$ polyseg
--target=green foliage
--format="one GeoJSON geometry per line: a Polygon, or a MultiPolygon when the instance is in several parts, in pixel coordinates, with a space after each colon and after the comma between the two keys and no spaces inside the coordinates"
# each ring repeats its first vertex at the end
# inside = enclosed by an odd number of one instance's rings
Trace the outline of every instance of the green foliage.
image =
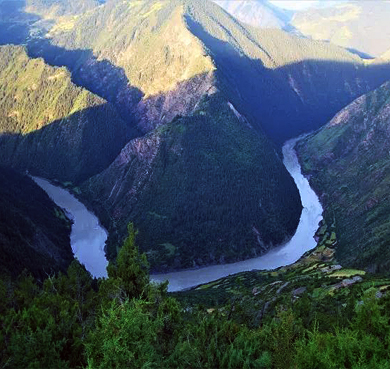
{"type": "Polygon", "coordinates": [[[141,301],[126,301],[121,305],[113,304],[100,318],[96,328],[91,334],[89,339],[91,342],[86,345],[86,350],[88,358],[88,368],[123,368],[127,367],[132,368],[151,368],[156,367],[156,363],[158,356],[156,350],[157,333],[162,324],[161,319],[153,319],[147,308],[148,303],[141,301]]]}
{"type": "Polygon", "coordinates": [[[279,244],[294,233],[299,220],[301,206],[298,191],[271,143],[263,135],[259,135],[238,118],[220,93],[204,98],[193,115],[186,117],[180,117],[143,137],[130,142],[123,151],[129,160],[124,161],[121,156],[105,171],[89,180],[82,188],[83,192],[108,222],[112,224],[108,253],[110,259],[115,258],[115,248],[118,243],[114,236],[118,232],[120,238],[126,234],[128,222],[133,222],[140,231],[139,241],[141,251],[146,252],[152,268],[159,270],[221,262],[231,262],[258,255],[273,245],[279,244]],[[120,175],[122,186],[111,193],[116,184],[120,175]],[[107,219],[107,209],[112,218],[107,219]]]}
{"type": "Polygon", "coordinates": [[[334,218],[338,236],[337,257],[343,264],[388,273],[389,253],[388,241],[390,236],[389,199],[390,168],[389,151],[390,151],[388,127],[390,99],[390,84],[386,83],[378,89],[358,99],[339,113],[327,126],[303,140],[297,147],[303,166],[311,176],[311,183],[318,192],[324,194],[323,199],[326,211],[325,216],[330,223],[334,218]]]}
{"type": "Polygon", "coordinates": [[[28,170],[41,177],[77,182],[87,178],[103,170],[119,153],[129,136],[128,128],[113,107],[101,98],[82,88],[78,87],[72,82],[68,69],[50,67],[41,59],[30,59],[23,47],[7,45],[0,47],[0,78],[2,82],[0,89],[0,130],[1,136],[0,141],[1,155],[0,164],[12,167],[22,171],[28,170]]]}
{"type": "Polygon", "coordinates": [[[94,315],[97,301],[95,292],[92,287],[92,280],[90,274],[75,260],[68,270],[68,276],[60,274],[58,276],[49,278],[39,287],[31,277],[22,276],[7,294],[7,312],[1,315],[0,321],[2,338],[2,359],[0,363],[2,365],[18,368],[59,368],[80,367],[84,362],[84,340],[94,321],[94,315]]]}
{"type": "MultiPolygon", "coordinates": [[[[181,299],[183,306],[166,293],[166,285],[149,285],[144,259],[137,252],[135,227],[128,225],[129,235],[119,253],[117,265],[111,265],[108,280],[93,281],[89,273],[75,260],[65,275],[61,274],[49,278],[39,285],[30,276],[23,274],[15,283],[5,280],[0,282],[0,366],[7,368],[144,368],[193,368],[264,369],[311,368],[332,369],[351,368],[355,369],[388,368],[390,357],[390,296],[386,291],[389,282],[378,277],[365,275],[366,281],[343,290],[324,299],[313,294],[313,287],[326,289],[325,283],[334,280],[320,274],[333,265],[331,261],[323,261],[327,251],[321,247],[308,254],[297,264],[271,272],[252,272],[232,277],[237,285],[240,280],[240,296],[207,309],[181,299]],[[291,298],[291,290],[295,291],[299,284],[306,286],[306,291],[291,298]],[[258,303],[267,300],[270,296],[274,299],[268,311],[258,303]],[[112,285],[127,293],[107,294],[112,285]],[[334,309],[338,300],[345,305],[344,310],[334,309]],[[283,289],[274,279],[290,282],[283,289]],[[304,273],[312,263],[317,263],[318,267],[304,273]],[[261,310],[263,315],[257,324],[253,324],[261,310]],[[254,291],[253,283],[260,287],[254,291]],[[329,319],[334,314],[337,319],[329,319]]],[[[209,285],[217,287],[225,283],[228,278],[209,285]]]]}
{"type": "Polygon", "coordinates": [[[136,232],[132,223],[128,224],[128,237],[126,238],[115,262],[111,263],[108,267],[108,274],[110,278],[116,280],[120,287],[125,298],[129,299],[142,297],[142,295],[147,295],[148,291],[147,291],[149,279],[149,275],[148,271],[149,267],[145,254],[140,255],[135,240],[138,232],[136,232]]]}

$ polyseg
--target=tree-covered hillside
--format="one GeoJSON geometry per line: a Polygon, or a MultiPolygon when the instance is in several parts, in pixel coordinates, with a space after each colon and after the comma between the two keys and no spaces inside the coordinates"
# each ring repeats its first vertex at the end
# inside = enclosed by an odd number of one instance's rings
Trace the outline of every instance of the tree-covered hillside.
{"type": "Polygon", "coordinates": [[[112,165],[100,174],[89,180],[81,189],[93,207],[111,230],[111,246],[108,257],[113,258],[116,251],[112,244],[117,244],[116,231],[122,238],[127,229],[128,222],[133,222],[141,230],[140,245],[142,250],[147,252],[152,267],[156,269],[190,267],[212,263],[230,262],[259,255],[292,236],[298,223],[301,207],[298,191],[271,143],[262,135],[253,130],[245,119],[236,115],[231,106],[218,94],[204,98],[193,115],[186,117],[179,117],[143,137],[130,141],[112,165]]]}
{"type": "Polygon", "coordinates": [[[100,4],[100,0],[33,0],[25,0],[25,12],[36,14],[40,16],[45,19],[56,19],[57,17],[70,16],[75,16],[86,13],[96,7],[100,4]]]}
{"type": "Polygon", "coordinates": [[[77,82],[113,102],[122,110],[135,114],[139,125],[144,132],[162,122],[169,122],[175,114],[190,113],[203,93],[212,85],[217,85],[244,115],[251,115],[256,121],[256,127],[264,130],[275,141],[280,143],[287,139],[326,123],[336,112],[361,94],[377,87],[385,81],[383,74],[390,69],[388,65],[368,66],[357,56],[331,44],[299,38],[278,30],[261,30],[242,24],[211,1],[203,0],[144,1],[138,2],[113,0],[70,22],[59,22],[48,34],[49,38],[29,43],[30,54],[43,56],[50,64],[66,65],[71,69],[77,82]],[[195,75],[200,79],[197,83],[187,85],[186,81],[194,81],[195,75]],[[182,101],[183,94],[192,97],[189,102],[182,101]],[[209,75],[213,70],[217,80],[210,81],[209,75]]]}
{"type": "Polygon", "coordinates": [[[130,232],[122,247],[116,263],[109,264],[109,279],[95,281],[76,260],[69,268],[67,274],[54,275],[38,285],[31,276],[21,275],[14,283],[0,278],[0,366],[15,368],[99,368],[104,369],[131,368],[208,368],[245,369],[249,368],[282,369],[386,368],[390,359],[389,340],[390,335],[389,314],[390,303],[389,280],[367,274],[360,270],[343,269],[332,259],[332,248],[321,246],[290,267],[268,272],[254,271],[232,276],[200,287],[193,291],[177,293],[173,296],[166,293],[166,285],[157,286],[149,282],[148,267],[144,255],[139,255],[134,228],[129,226],[130,232]]]}
{"type": "Polygon", "coordinates": [[[66,270],[73,259],[73,255],[70,245],[70,232],[71,224],[64,213],[32,179],[24,175],[19,174],[8,168],[0,167],[0,275],[9,275],[15,278],[25,269],[36,277],[44,279],[53,272],[66,270]]]}
{"type": "Polygon", "coordinates": [[[175,0],[158,2],[150,0],[139,2],[114,0],[70,22],[60,20],[48,35],[49,39],[37,39],[29,43],[28,48],[31,55],[44,57],[48,63],[56,65],[66,65],[72,72],[74,81],[115,104],[126,121],[134,116],[141,129],[146,132],[160,124],[172,120],[176,114],[185,114],[189,113],[212,83],[210,73],[215,69],[211,59],[205,54],[201,44],[188,30],[182,15],[182,5],[175,0]]]}
{"type": "Polygon", "coordinates": [[[0,51],[0,78],[2,82],[0,86],[0,148],[1,152],[0,163],[22,170],[29,170],[36,175],[63,180],[78,181],[85,179],[101,171],[111,163],[130,137],[130,130],[116,112],[115,108],[99,97],[73,84],[69,72],[64,68],[49,67],[42,59],[30,59],[23,47],[11,46],[1,46],[0,51]]]}
{"type": "MultiPolygon", "coordinates": [[[[277,151],[264,135],[279,145],[286,139],[320,126],[347,103],[383,82],[390,67],[387,63],[366,63],[356,55],[331,44],[296,38],[282,31],[256,29],[239,22],[213,2],[201,0],[144,1],[140,2],[112,0],[77,16],[55,18],[55,24],[44,37],[31,35],[27,43],[28,54],[42,56],[49,65],[67,65],[74,83],[106,99],[109,103],[72,83],[70,93],[58,96],[61,87],[55,85],[54,99],[38,93],[44,86],[37,82],[38,89],[24,87],[22,100],[8,98],[21,92],[11,82],[7,82],[4,126],[15,125],[19,131],[1,137],[0,149],[7,153],[4,163],[23,170],[28,168],[45,177],[77,182],[86,180],[81,197],[88,200],[109,228],[119,232],[119,239],[124,236],[127,222],[133,220],[151,240],[142,240],[141,246],[155,251],[150,257],[169,267],[194,265],[252,256],[268,247],[256,241],[258,230],[266,245],[276,244],[292,234],[300,216],[296,189],[281,162],[277,151]],[[18,111],[27,108],[20,101],[35,103],[39,97],[36,122],[24,113],[17,121],[18,111]],[[217,93],[223,103],[198,114],[202,101],[217,93]],[[45,107],[58,102],[54,109],[64,113],[53,121],[47,120],[45,107]],[[114,161],[130,169],[126,175],[109,165],[114,161]],[[116,155],[133,137],[139,137],[127,144],[128,156],[116,155]],[[229,102],[243,117],[238,119],[227,107],[229,102]],[[229,250],[224,250],[225,234],[231,234],[229,250]],[[182,155],[167,149],[170,145],[184,149],[182,155]],[[219,238],[216,224],[229,231],[219,238]],[[207,155],[193,155],[192,151],[203,147],[207,155]],[[201,183],[193,196],[190,191],[194,186],[194,178],[201,183]],[[147,155],[136,161],[138,153],[138,144],[147,155]],[[116,107],[127,126],[117,117],[112,105],[116,107]],[[248,133],[243,122],[249,123],[254,129],[248,133]],[[20,130],[28,127],[36,130],[27,134],[20,130]],[[140,130],[132,133],[125,127],[136,127],[140,130]],[[217,252],[206,252],[209,243],[217,252]],[[223,113],[226,109],[230,112],[225,122],[223,113]],[[183,126],[189,131],[172,129],[183,126]],[[195,129],[200,120],[203,129],[195,129]],[[237,147],[245,147],[245,156],[237,147]],[[241,146],[231,146],[237,139],[241,146]],[[189,202],[192,212],[185,212],[189,202]],[[241,163],[230,158],[241,157],[241,163]],[[188,254],[178,254],[184,248],[188,254]],[[151,161],[155,167],[149,172],[151,161]]],[[[21,73],[20,85],[31,82],[21,73]]],[[[64,80],[71,82],[68,73],[64,80]]],[[[33,59],[30,63],[44,63],[33,59]]],[[[111,258],[116,250],[110,249],[111,258]]]]}
{"type": "Polygon", "coordinates": [[[337,257],[343,264],[364,267],[374,271],[388,272],[390,256],[389,245],[390,233],[389,222],[390,146],[390,83],[386,83],[378,89],[357,99],[335,116],[331,122],[315,134],[309,136],[297,147],[304,169],[311,177],[311,183],[322,195],[322,199],[325,205],[327,218],[335,221],[338,235],[337,257]]]}
{"type": "Polygon", "coordinates": [[[209,2],[188,2],[185,15],[190,30],[203,42],[216,65],[216,77],[219,89],[227,93],[230,99],[240,112],[255,119],[257,125],[263,129],[275,142],[282,143],[287,139],[319,127],[327,122],[339,110],[355,98],[384,82],[390,70],[390,64],[374,65],[367,65],[357,56],[332,44],[299,38],[279,30],[262,30],[244,26],[209,2]]]}

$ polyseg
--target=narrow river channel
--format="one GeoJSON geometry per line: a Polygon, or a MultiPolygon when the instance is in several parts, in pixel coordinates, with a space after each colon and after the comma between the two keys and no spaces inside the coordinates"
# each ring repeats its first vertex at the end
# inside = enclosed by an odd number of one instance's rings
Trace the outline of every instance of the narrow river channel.
{"type": "Polygon", "coordinates": [[[33,180],[42,188],[57,205],[65,210],[68,216],[73,222],[70,239],[73,252],[75,256],[86,268],[94,277],[106,277],[107,273],[106,269],[108,262],[106,259],[104,249],[107,238],[107,231],[101,226],[97,217],[92,213],[79,201],[71,194],[63,188],[55,186],[46,180],[41,178],[33,177],[33,180]]]}
{"type": "MultiPolygon", "coordinates": [[[[298,139],[294,139],[285,143],[283,147],[284,164],[296,183],[301,197],[303,208],[299,224],[295,234],[289,242],[272,250],[266,254],[260,257],[230,264],[209,266],[203,268],[162,274],[152,275],[151,280],[158,282],[169,281],[168,291],[177,291],[215,280],[236,273],[253,270],[268,270],[291,264],[298,260],[304,253],[316,246],[314,236],[322,217],[323,209],[317,196],[311,188],[307,179],[302,175],[300,165],[294,147],[298,139]]],[[[95,277],[105,277],[107,262],[104,252],[104,245],[107,238],[107,232],[99,224],[98,219],[81,204],[77,199],[64,189],[54,186],[47,181],[39,178],[33,178],[49,195],[59,206],[65,209],[74,222],[72,229],[71,240],[72,249],[75,255],[95,277]]]]}

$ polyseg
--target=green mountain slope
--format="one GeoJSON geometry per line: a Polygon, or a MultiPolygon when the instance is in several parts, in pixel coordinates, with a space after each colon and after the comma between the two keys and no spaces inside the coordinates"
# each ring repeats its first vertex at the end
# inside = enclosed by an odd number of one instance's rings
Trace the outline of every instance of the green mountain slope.
{"type": "Polygon", "coordinates": [[[330,44],[302,39],[277,30],[263,30],[252,28],[241,23],[210,1],[176,0],[167,2],[150,0],[139,2],[113,0],[76,19],[72,24],[59,22],[48,34],[48,38],[29,43],[30,54],[44,57],[50,64],[67,65],[72,72],[75,81],[112,102],[126,115],[133,114],[141,130],[145,132],[162,123],[168,122],[177,114],[190,113],[205,91],[216,85],[243,114],[252,116],[256,122],[255,126],[266,131],[271,138],[279,143],[286,139],[325,124],[337,111],[357,97],[384,82],[383,72],[390,70],[388,65],[368,66],[357,56],[330,44]]]}
{"type": "Polygon", "coordinates": [[[29,59],[23,47],[4,46],[0,48],[0,78],[2,82],[0,88],[0,148],[2,153],[0,163],[22,170],[29,170],[36,175],[63,180],[79,181],[99,172],[109,165],[127,141],[129,130],[126,125],[120,118],[113,107],[104,100],[73,84],[69,72],[64,68],[54,68],[47,65],[40,59],[29,59]]]}
{"type": "MultiPolygon", "coordinates": [[[[202,101],[193,115],[179,118],[128,144],[110,167],[87,182],[81,189],[88,194],[89,202],[99,213],[104,221],[121,235],[125,234],[128,222],[133,222],[140,230],[141,249],[148,252],[149,260],[155,269],[190,267],[211,263],[235,261],[244,258],[253,257],[284,241],[293,234],[298,223],[301,206],[297,190],[269,141],[262,135],[257,134],[244,119],[240,119],[221,96],[211,95],[202,101]]],[[[111,247],[109,257],[114,256],[116,250],[111,247]]],[[[112,238],[111,246],[116,244],[112,238]]]]}
{"type": "MultiPolygon", "coordinates": [[[[137,125],[139,139],[128,144],[129,155],[120,155],[109,169],[85,183],[83,195],[120,239],[125,235],[127,221],[132,220],[150,236],[150,244],[143,240],[143,248],[156,252],[152,256],[170,268],[205,263],[252,256],[291,235],[298,221],[300,208],[296,189],[281,162],[277,152],[263,134],[278,144],[291,137],[320,126],[344,105],[383,82],[385,72],[390,69],[387,64],[366,64],[357,56],[331,44],[300,39],[278,30],[260,30],[242,24],[214,3],[205,0],[137,1],[112,0],[72,19],[57,16],[55,25],[45,37],[32,36],[27,46],[30,55],[41,56],[51,65],[66,65],[72,73],[72,81],[103,97],[115,106],[129,126],[137,125]],[[215,109],[204,109],[204,132],[199,132],[190,124],[192,135],[209,150],[208,156],[191,156],[190,149],[194,143],[184,131],[163,134],[165,128],[178,123],[175,117],[180,116],[191,123],[197,117],[202,101],[215,94],[224,102],[215,109]],[[237,157],[231,134],[211,123],[219,122],[223,126],[219,112],[225,110],[229,102],[243,115],[238,119],[231,110],[229,120],[237,120],[230,128],[242,146],[247,147],[246,167],[226,158],[237,157]],[[233,233],[229,251],[204,252],[205,239],[214,251],[223,248],[216,240],[213,222],[233,233]],[[194,218],[181,217],[180,224],[173,222],[174,214],[184,210],[187,198],[196,203],[206,196],[204,210],[193,209],[194,218]],[[188,177],[179,171],[184,168],[184,162],[168,161],[172,154],[165,146],[177,145],[190,156],[188,177]],[[239,173],[250,179],[249,172],[258,173],[253,176],[260,184],[255,202],[239,180],[239,173]],[[204,171],[211,176],[207,192],[198,192],[194,198],[188,190],[204,171]],[[155,209],[151,206],[150,184],[165,183],[155,209]],[[257,225],[253,227],[265,238],[266,248],[257,241],[257,232],[249,229],[244,208],[257,225]],[[139,144],[148,154],[136,161],[133,156],[134,144],[139,144]],[[221,190],[217,178],[227,178],[238,186],[221,190]],[[193,253],[187,243],[177,244],[172,234],[183,240],[190,239],[198,245],[193,253]],[[253,129],[249,134],[237,128],[237,121],[250,124],[253,129]],[[225,208],[211,199],[236,199],[225,208]],[[138,176],[141,188],[136,186],[137,197],[128,197],[138,176]],[[274,173],[279,180],[268,181],[268,173],[274,173]],[[262,222],[262,210],[269,215],[267,222],[262,222]],[[152,161],[157,169],[148,173],[152,161]],[[207,214],[214,212],[213,219],[208,219],[207,214]],[[129,207],[134,199],[138,206],[129,207]],[[248,237],[248,245],[240,247],[248,237]],[[241,201],[243,208],[236,208],[241,201]]],[[[96,161],[107,148],[115,148],[118,152],[135,133],[126,137],[108,118],[100,127],[102,112],[87,118],[98,110],[94,107],[75,112],[66,119],[88,121],[82,134],[74,134],[76,126],[59,123],[16,139],[23,141],[22,150],[13,148],[15,138],[2,137],[2,148],[17,154],[9,157],[14,168],[25,169],[24,161],[29,158],[46,178],[55,171],[57,178],[78,181],[85,180],[107,168],[117,155],[111,156],[97,166],[96,161]],[[63,152],[72,152],[71,161],[57,166],[63,152]],[[40,150],[48,152],[47,161],[37,160],[40,150]]],[[[103,103],[104,110],[111,105],[103,103]]]]}
{"type": "Polygon", "coordinates": [[[162,123],[171,121],[176,114],[187,114],[194,108],[200,97],[211,86],[210,73],[215,69],[211,59],[206,55],[200,42],[188,30],[182,15],[184,5],[178,1],[145,1],[139,2],[114,0],[78,18],[72,23],[59,21],[48,35],[49,39],[39,39],[29,44],[29,50],[32,55],[44,57],[47,62],[56,65],[66,65],[73,72],[73,80],[115,104],[126,120],[134,116],[141,129],[145,132],[162,123]],[[187,83],[196,77],[196,83],[187,83]]]}
{"type": "Polygon", "coordinates": [[[346,265],[354,265],[371,269],[375,271],[388,271],[390,256],[388,241],[390,236],[389,219],[390,150],[390,83],[386,83],[378,89],[359,98],[336,115],[330,123],[318,132],[305,139],[298,147],[298,151],[307,173],[311,175],[311,182],[322,195],[322,199],[325,205],[327,217],[332,221],[333,216],[336,223],[339,242],[337,248],[337,258],[346,265]]]}
{"type": "MultiPolygon", "coordinates": [[[[232,229],[236,234],[228,252],[206,252],[199,249],[209,242],[216,251],[220,247],[213,233],[214,223],[198,210],[193,210],[197,218],[182,216],[179,224],[175,223],[173,214],[180,213],[174,199],[180,193],[180,205],[202,199],[203,193],[198,193],[194,199],[174,182],[185,184],[188,179],[171,162],[165,164],[166,148],[156,143],[166,142],[170,145],[177,145],[187,152],[192,144],[183,131],[161,138],[161,130],[178,115],[191,120],[203,98],[218,92],[225,105],[230,101],[255,130],[248,136],[239,130],[234,131],[240,140],[246,141],[253,158],[261,151],[267,159],[267,168],[280,173],[280,181],[267,181],[267,171],[263,171],[248,158],[252,172],[258,173],[257,180],[264,185],[256,200],[264,202],[269,194],[280,194],[281,187],[289,200],[280,195],[264,210],[270,214],[269,221],[276,224],[283,217],[284,209],[295,209],[281,228],[270,226],[275,234],[266,237],[268,243],[277,244],[286,236],[291,235],[300,215],[296,190],[273,147],[264,138],[264,132],[278,144],[291,137],[320,126],[342,107],[361,94],[383,82],[388,65],[367,65],[358,56],[330,44],[301,39],[277,30],[261,30],[245,26],[212,2],[186,0],[133,2],[112,0],[75,19],[72,23],[59,21],[45,39],[36,39],[27,45],[32,55],[42,55],[49,64],[69,66],[74,81],[114,103],[124,117],[135,123],[143,134],[150,133],[127,145],[128,154],[119,156],[112,166],[83,186],[83,198],[87,197],[93,207],[105,221],[106,226],[118,232],[119,239],[125,235],[127,222],[133,220],[151,240],[143,240],[142,248],[154,251],[151,257],[170,268],[220,261],[222,256],[230,260],[255,255],[250,249],[256,246],[256,237],[251,233],[250,246],[234,250],[240,237],[242,241],[248,233],[248,223],[242,226],[237,217],[245,218],[232,203],[226,211],[222,207],[205,205],[204,213],[215,211],[220,229],[226,229],[226,224],[237,224],[232,229]],[[166,183],[154,210],[151,202],[149,183],[166,183]],[[148,152],[145,160],[134,160],[133,153],[135,142],[148,152]],[[180,245],[173,235],[181,240],[190,239],[198,245],[193,254],[187,241],[180,245]],[[256,144],[250,137],[256,133],[263,138],[256,144]],[[142,175],[150,170],[151,161],[157,169],[147,173],[146,180],[142,175]],[[223,213],[234,214],[226,222],[223,213]],[[134,200],[137,206],[130,207],[134,200]]],[[[210,155],[220,158],[220,163],[208,161],[211,157],[195,157],[191,158],[189,178],[192,182],[200,176],[195,170],[204,167],[206,172],[215,173],[206,194],[210,198],[219,198],[221,190],[215,180],[218,176],[229,178],[234,183],[235,164],[225,159],[236,151],[228,144],[228,150],[223,150],[223,144],[213,146],[210,142],[227,142],[226,133],[218,135],[214,127],[209,137],[203,137],[204,144],[209,147],[210,155]]],[[[232,197],[242,196],[242,201],[249,209],[252,202],[251,195],[236,187],[232,197]]],[[[212,122],[219,121],[219,108],[215,112],[206,108],[204,118],[212,122]]],[[[260,226],[260,235],[267,232],[264,224],[260,226]]],[[[261,224],[257,208],[254,218],[261,224]]],[[[115,253],[115,248],[110,251],[111,258],[115,253]]]]}
{"type": "Polygon", "coordinates": [[[390,30],[390,26],[388,20],[390,16],[390,3],[387,1],[352,1],[348,2],[334,2],[333,7],[315,8],[296,13],[291,22],[292,25],[304,35],[317,40],[327,40],[340,46],[353,49],[374,57],[379,56],[389,48],[390,30]]]}
{"type": "Polygon", "coordinates": [[[288,23],[292,15],[287,11],[272,5],[268,0],[246,0],[244,1],[216,0],[214,2],[223,8],[228,12],[241,21],[255,27],[264,28],[288,29],[289,27],[288,23]]]}
{"type": "Polygon", "coordinates": [[[54,204],[45,192],[28,177],[17,173],[12,170],[0,167],[0,250],[1,254],[0,263],[0,273],[16,277],[25,269],[37,277],[44,278],[56,271],[65,271],[73,259],[73,255],[70,245],[70,222],[66,217],[63,211],[54,204]]]}

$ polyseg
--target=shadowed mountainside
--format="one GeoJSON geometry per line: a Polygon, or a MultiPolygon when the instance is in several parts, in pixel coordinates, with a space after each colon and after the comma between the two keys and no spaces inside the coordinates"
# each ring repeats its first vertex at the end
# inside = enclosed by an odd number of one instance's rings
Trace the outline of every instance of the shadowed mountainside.
{"type": "Polygon", "coordinates": [[[44,278],[56,271],[65,271],[73,259],[73,255],[70,245],[70,222],[66,217],[64,213],[33,180],[26,176],[17,173],[10,169],[0,167],[0,250],[1,254],[0,263],[0,274],[16,277],[25,269],[32,273],[35,277],[44,278]]]}
{"type": "Polygon", "coordinates": [[[325,205],[328,221],[335,223],[338,239],[336,253],[338,260],[344,264],[368,268],[373,271],[387,272],[389,265],[389,252],[388,241],[390,237],[389,225],[390,145],[390,84],[388,81],[378,89],[360,97],[340,112],[323,128],[316,133],[309,136],[297,147],[305,170],[311,177],[311,182],[316,190],[323,194],[322,199],[325,205]]]}
{"type": "Polygon", "coordinates": [[[0,77],[2,81],[0,88],[0,147],[2,154],[0,160],[1,164],[14,167],[22,171],[29,169],[33,174],[49,178],[76,182],[84,180],[106,168],[115,158],[131,136],[127,124],[121,120],[114,107],[99,97],[82,88],[75,86],[71,81],[69,72],[64,68],[52,68],[39,59],[28,58],[23,47],[11,46],[1,46],[0,51],[0,77]]]}
{"type": "MultiPolygon", "coordinates": [[[[60,23],[48,34],[50,38],[29,43],[30,54],[43,57],[49,62],[68,66],[72,72],[74,80],[116,104],[121,112],[124,107],[135,116],[140,129],[145,133],[159,124],[169,122],[176,111],[172,101],[193,95],[194,86],[190,85],[176,95],[172,95],[179,84],[183,84],[197,76],[214,76],[213,80],[207,79],[197,84],[217,86],[238,109],[243,114],[256,120],[255,128],[263,129],[278,144],[305,131],[315,129],[326,123],[337,111],[360,95],[378,86],[386,80],[384,73],[390,71],[389,65],[374,67],[365,63],[360,57],[333,45],[299,38],[278,30],[258,30],[242,24],[215,4],[208,1],[175,0],[170,2],[146,1],[140,3],[112,1],[79,18],[67,27],[60,23]],[[122,68],[130,86],[139,90],[141,94],[132,95],[124,86],[116,87],[118,79],[113,77],[111,71],[97,66],[97,61],[107,60],[113,65],[122,68]],[[153,96],[162,96],[169,92],[171,96],[163,102],[153,100],[153,96]],[[55,58],[50,57],[50,49],[54,47],[55,58]],[[152,104],[144,103],[151,98],[152,104]],[[86,55],[82,50],[91,50],[86,55]],[[94,85],[102,87],[94,90],[94,85]]],[[[198,95],[195,100],[199,101],[202,94],[198,95]]]]}
{"type": "MultiPolygon", "coordinates": [[[[358,96],[383,83],[390,68],[386,63],[366,63],[358,56],[327,43],[301,39],[277,30],[259,30],[242,24],[215,4],[207,1],[179,0],[138,2],[113,0],[75,18],[57,18],[47,37],[32,37],[27,44],[30,55],[41,56],[50,64],[67,66],[72,74],[72,81],[102,96],[114,105],[133,130],[125,142],[133,138],[111,166],[93,168],[103,172],[84,183],[82,196],[102,218],[112,234],[109,250],[110,259],[116,255],[115,247],[125,235],[127,221],[134,221],[136,226],[147,230],[141,247],[149,252],[154,267],[172,268],[235,260],[256,255],[292,235],[299,220],[300,208],[297,191],[281,162],[277,149],[269,142],[264,133],[279,145],[289,138],[321,126],[337,111],[358,96]],[[208,155],[194,155],[191,150],[197,143],[208,155]],[[243,178],[251,184],[249,193],[244,185],[243,178]],[[216,229],[226,230],[221,236],[216,229]],[[222,198],[226,205],[218,205],[222,198]],[[241,142],[237,147],[230,143],[241,142]],[[194,204],[188,212],[189,203],[194,204]]],[[[22,141],[34,140],[33,149],[56,142],[45,139],[49,127],[24,137],[22,141]]],[[[87,141],[96,137],[87,130],[79,136],[87,141]]],[[[23,162],[28,151],[21,150],[14,160],[23,162]]],[[[81,164],[92,163],[81,154],[74,157],[81,164]]],[[[84,152],[99,156],[99,145],[84,152]]],[[[14,138],[3,138],[3,144],[12,146],[14,138]]],[[[61,149],[69,148],[69,135],[61,149]]],[[[52,164],[49,159],[45,164],[52,171],[52,164]]],[[[83,115],[84,111],[76,113],[75,118],[83,115]]],[[[52,127],[63,127],[58,121],[52,127]]],[[[110,137],[117,132],[114,126],[110,137]]]]}

